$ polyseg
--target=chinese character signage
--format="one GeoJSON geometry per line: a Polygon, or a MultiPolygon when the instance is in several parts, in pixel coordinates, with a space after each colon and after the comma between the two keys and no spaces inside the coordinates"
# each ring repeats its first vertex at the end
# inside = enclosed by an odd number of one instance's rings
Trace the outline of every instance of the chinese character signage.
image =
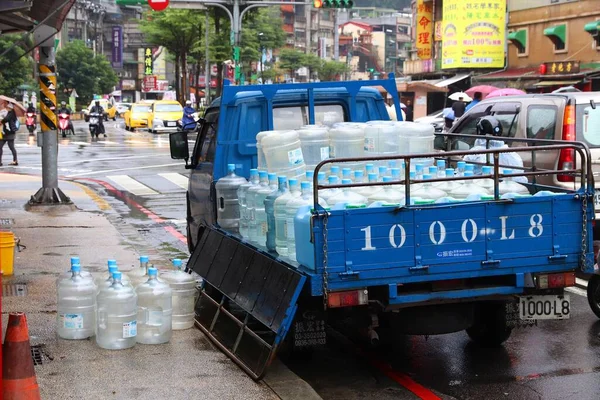
{"type": "Polygon", "coordinates": [[[550,75],[565,74],[580,73],[580,65],[579,61],[561,61],[559,62],[548,62],[544,63],[545,67],[545,71],[544,74],[550,75]]]}
{"type": "Polygon", "coordinates": [[[417,55],[422,60],[427,60],[432,58],[433,30],[434,26],[433,19],[433,1],[417,0],[416,35],[416,41],[417,55]]]}
{"type": "Polygon", "coordinates": [[[122,26],[113,26],[112,31],[112,68],[123,68],[123,35],[122,26]]]}
{"type": "Polygon", "coordinates": [[[145,48],[144,53],[144,75],[148,76],[149,75],[153,75],[153,53],[151,48],[145,48]]]}
{"type": "Polygon", "coordinates": [[[442,35],[442,69],[463,68],[504,68],[505,55],[506,0],[445,0],[443,6],[443,13],[444,17],[442,35]]]}

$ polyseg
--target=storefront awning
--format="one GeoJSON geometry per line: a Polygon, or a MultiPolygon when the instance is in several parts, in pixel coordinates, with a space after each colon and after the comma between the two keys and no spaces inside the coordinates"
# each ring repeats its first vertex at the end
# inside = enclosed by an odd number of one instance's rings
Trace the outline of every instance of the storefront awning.
{"type": "Polygon", "coordinates": [[[563,24],[561,25],[557,25],[553,27],[546,28],[543,32],[545,36],[552,36],[556,38],[557,38],[564,43],[566,43],[566,26],[567,25],[563,24]]]}
{"type": "Polygon", "coordinates": [[[590,33],[591,34],[596,34],[599,30],[600,32],[600,20],[598,20],[593,22],[592,22],[585,25],[584,28],[585,31],[590,33]]]}
{"type": "Polygon", "coordinates": [[[519,30],[512,32],[509,33],[507,37],[510,41],[518,43],[518,44],[524,48],[526,48],[527,40],[527,30],[523,29],[524,30],[519,30]]]}
{"type": "Polygon", "coordinates": [[[442,88],[447,87],[455,83],[468,78],[472,75],[469,73],[467,74],[458,74],[453,77],[446,79],[440,81],[436,83],[435,84],[436,87],[440,87],[442,88]]]}
{"type": "Polygon", "coordinates": [[[536,83],[538,84],[533,85],[533,87],[538,88],[544,87],[563,86],[573,85],[578,83],[582,81],[578,80],[566,80],[564,81],[543,81],[536,83]]]}

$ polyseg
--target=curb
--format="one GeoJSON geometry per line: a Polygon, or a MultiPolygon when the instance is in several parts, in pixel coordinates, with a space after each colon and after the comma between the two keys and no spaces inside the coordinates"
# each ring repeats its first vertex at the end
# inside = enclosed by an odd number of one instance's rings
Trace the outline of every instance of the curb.
{"type": "Polygon", "coordinates": [[[579,278],[576,278],[575,286],[581,289],[587,290],[588,282],[588,280],[579,278]]]}
{"type": "Polygon", "coordinates": [[[322,398],[309,384],[293,372],[277,358],[272,363],[262,381],[282,400],[322,400],[322,398]]]}

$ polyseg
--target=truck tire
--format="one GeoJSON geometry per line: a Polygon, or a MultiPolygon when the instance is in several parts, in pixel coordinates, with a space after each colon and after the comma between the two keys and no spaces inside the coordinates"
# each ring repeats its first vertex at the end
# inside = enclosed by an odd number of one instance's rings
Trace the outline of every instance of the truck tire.
{"type": "Polygon", "coordinates": [[[600,275],[594,275],[588,280],[587,293],[587,298],[591,309],[598,318],[600,318],[600,275]]]}
{"type": "Polygon", "coordinates": [[[505,303],[484,303],[477,307],[474,324],[470,328],[466,329],[468,336],[476,343],[483,347],[495,347],[499,346],[511,336],[512,328],[507,326],[506,319],[506,307],[505,303]]]}

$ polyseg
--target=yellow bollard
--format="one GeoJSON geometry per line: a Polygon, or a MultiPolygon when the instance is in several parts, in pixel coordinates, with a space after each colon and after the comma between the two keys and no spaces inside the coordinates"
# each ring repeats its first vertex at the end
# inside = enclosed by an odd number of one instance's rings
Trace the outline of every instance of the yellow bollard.
{"type": "Polygon", "coordinates": [[[5,231],[0,231],[0,271],[3,276],[13,275],[14,261],[14,252],[15,244],[14,233],[5,231]]]}

